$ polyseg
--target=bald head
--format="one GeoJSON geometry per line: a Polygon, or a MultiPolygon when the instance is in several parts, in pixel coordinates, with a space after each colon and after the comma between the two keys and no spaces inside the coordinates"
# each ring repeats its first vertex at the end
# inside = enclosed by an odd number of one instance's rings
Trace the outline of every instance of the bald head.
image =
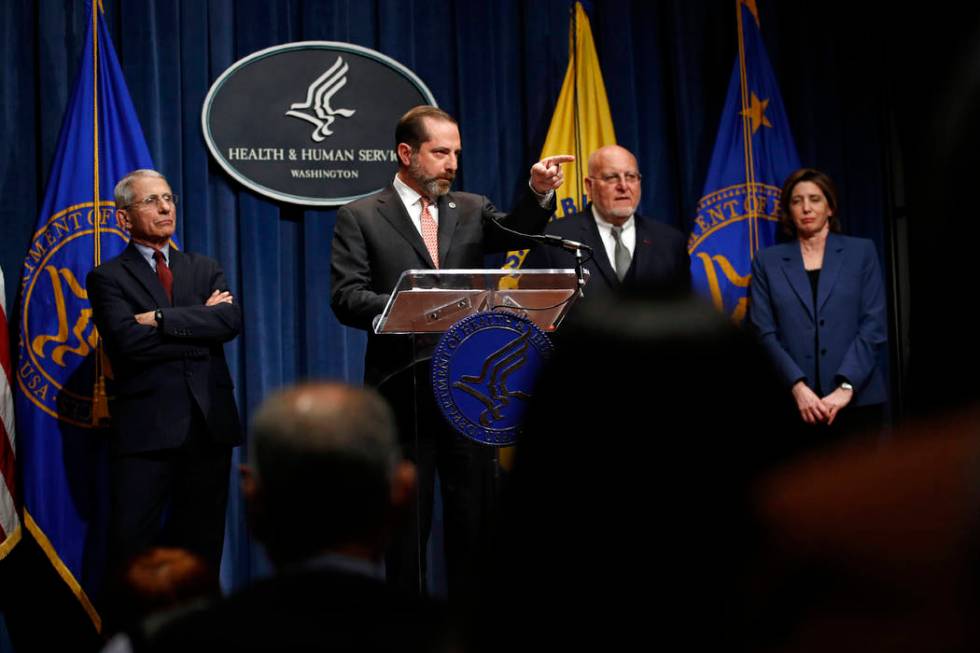
{"type": "Polygon", "coordinates": [[[372,390],[335,383],[318,383],[294,386],[270,395],[261,405],[252,422],[253,433],[252,449],[258,472],[264,474],[263,464],[275,462],[263,460],[265,452],[289,450],[311,454],[341,454],[347,456],[359,456],[381,470],[390,471],[398,460],[397,442],[393,417],[390,409],[381,397],[372,390]]]}
{"type": "Polygon", "coordinates": [[[635,156],[628,150],[618,145],[609,145],[598,149],[591,154],[588,161],[588,176],[585,183],[589,198],[600,218],[612,224],[621,225],[635,212],[641,197],[640,174],[635,156]]]}
{"type": "Polygon", "coordinates": [[[627,149],[618,145],[608,145],[600,148],[591,153],[588,160],[588,172],[590,176],[598,176],[602,170],[610,166],[621,165],[636,171],[637,167],[637,162],[635,156],[627,149]]]}
{"type": "Polygon", "coordinates": [[[276,562],[294,562],[323,551],[353,545],[376,548],[388,518],[394,477],[401,462],[393,414],[385,402],[375,391],[336,383],[318,383],[295,386],[272,394],[261,405],[252,421],[251,458],[252,470],[246,480],[246,494],[251,505],[256,533],[276,562]]]}

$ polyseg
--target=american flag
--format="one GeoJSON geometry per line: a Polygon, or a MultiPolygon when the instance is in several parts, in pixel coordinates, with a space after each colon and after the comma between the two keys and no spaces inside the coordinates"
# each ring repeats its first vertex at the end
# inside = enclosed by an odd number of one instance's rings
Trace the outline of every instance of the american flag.
{"type": "Polygon", "coordinates": [[[2,269],[0,269],[0,364],[4,370],[0,378],[0,560],[4,557],[20,538],[20,519],[17,512],[15,498],[15,433],[13,399],[11,388],[12,380],[12,367],[9,346],[9,335],[5,304],[5,289],[2,269]]]}

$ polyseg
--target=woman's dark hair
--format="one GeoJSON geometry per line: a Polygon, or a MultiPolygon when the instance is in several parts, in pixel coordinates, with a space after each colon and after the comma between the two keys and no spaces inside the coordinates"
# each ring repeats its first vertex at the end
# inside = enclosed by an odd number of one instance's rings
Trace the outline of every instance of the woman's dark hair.
{"type": "Polygon", "coordinates": [[[833,232],[841,232],[841,227],[838,212],[838,198],[836,186],[829,176],[818,170],[811,168],[801,168],[789,175],[782,187],[780,199],[780,223],[784,232],[794,238],[798,235],[790,211],[791,196],[794,189],[800,182],[812,182],[820,188],[826,199],[832,214],[829,219],[829,229],[833,232]]]}

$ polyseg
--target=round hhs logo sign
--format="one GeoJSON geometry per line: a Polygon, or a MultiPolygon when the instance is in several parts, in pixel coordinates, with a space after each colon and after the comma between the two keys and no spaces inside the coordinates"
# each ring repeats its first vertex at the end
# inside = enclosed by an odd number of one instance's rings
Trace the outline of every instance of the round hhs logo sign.
{"type": "Polygon", "coordinates": [[[408,109],[421,104],[436,105],[431,92],[415,74],[400,63],[376,51],[346,43],[313,41],[285,44],[256,52],[236,62],[216,80],[205,99],[201,125],[210,151],[226,172],[250,189],[276,200],[305,205],[326,206],[343,204],[376,191],[389,184],[398,165],[393,140],[396,122],[408,109]]]}

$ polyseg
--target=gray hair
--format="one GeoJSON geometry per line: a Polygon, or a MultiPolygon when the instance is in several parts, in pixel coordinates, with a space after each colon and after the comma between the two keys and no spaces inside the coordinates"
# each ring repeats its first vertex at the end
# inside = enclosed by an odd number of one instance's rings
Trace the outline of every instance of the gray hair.
{"type": "Polygon", "coordinates": [[[116,185],[114,189],[114,195],[115,205],[118,210],[128,206],[132,203],[133,199],[132,183],[138,178],[145,177],[152,177],[166,180],[163,174],[151,169],[139,169],[130,172],[123,177],[116,185]]]}
{"type": "Polygon", "coordinates": [[[338,383],[311,383],[292,387],[272,394],[262,403],[252,421],[251,460],[266,501],[265,510],[273,528],[267,546],[276,548],[278,553],[293,556],[304,553],[303,549],[315,549],[369,535],[384,526],[390,499],[391,481],[400,456],[393,413],[383,398],[374,391],[338,383]]]}

